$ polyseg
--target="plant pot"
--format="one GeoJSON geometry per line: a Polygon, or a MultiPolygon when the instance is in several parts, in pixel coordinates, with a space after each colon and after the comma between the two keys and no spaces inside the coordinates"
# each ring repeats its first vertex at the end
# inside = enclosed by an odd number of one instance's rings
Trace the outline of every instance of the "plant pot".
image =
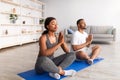
{"type": "Polygon", "coordinates": [[[15,19],[11,19],[10,22],[11,23],[15,24],[16,22],[16,20],[15,19]]]}
{"type": "Polygon", "coordinates": [[[44,19],[40,19],[39,22],[39,24],[43,24],[44,23],[44,19]]]}

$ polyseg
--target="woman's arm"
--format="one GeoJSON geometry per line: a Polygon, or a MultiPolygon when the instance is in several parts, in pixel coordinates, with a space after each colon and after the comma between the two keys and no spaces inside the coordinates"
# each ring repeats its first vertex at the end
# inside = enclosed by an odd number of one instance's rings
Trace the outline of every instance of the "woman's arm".
{"type": "Polygon", "coordinates": [[[48,56],[53,54],[55,50],[59,48],[61,46],[62,42],[61,41],[53,47],[48,49],[47,50],[46,41],[46,36],[44,34],[42,37],[41,35],[39,42],[40,50],[40,54],[44,56],[48,56]]]}
{"type": "Polygon", "coordinates": [[[64,52],[69,53],[70,51],[66,43],[64,42],[61,46],[64,52]]]}
{"type": "Polygon", "coordinates": [[[69,49],[67,45],[64,40],[64,37],[62,32],[59,33],[59,37],[58,40],[61,36],[63,39],[63,44],[61,45],[61,49],[62,48],[64,52],[69,53],[69,49]]]}

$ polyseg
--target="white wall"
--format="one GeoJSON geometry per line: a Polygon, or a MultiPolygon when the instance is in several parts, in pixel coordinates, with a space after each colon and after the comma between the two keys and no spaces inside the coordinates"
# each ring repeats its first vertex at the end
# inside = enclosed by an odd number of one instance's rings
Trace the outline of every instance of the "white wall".
{"type": "Polygon", "coordinates": [[[119,6],[120,0],[39,0],[45,2],[46,4],[46,14],[45,12],[46,17],[51,16],[55,17],[57,20],[60,27],[59,31],[60,30],[63,29],[67,27],[69,27],[69,25],[76,25],[76,20],[80,18],[84,18],[86,21],[87,25],[112,25],[117,28],[117,40],[120,40],[120,30],[119,26],[120,28],[120,22],[119,24],[120,18],[120,4],[119,6]]]}

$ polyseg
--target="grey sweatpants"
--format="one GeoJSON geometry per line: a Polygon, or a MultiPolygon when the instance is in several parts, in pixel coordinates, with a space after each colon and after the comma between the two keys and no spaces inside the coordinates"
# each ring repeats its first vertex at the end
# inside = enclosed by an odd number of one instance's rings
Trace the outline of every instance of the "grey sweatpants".
{"type": "Polygon", "coordinates": [[[42,56],[38,57],[37,61],[35,65],[35,68],[36,72],[40,74],[40,73],[45,72],[59,73],[59,70],[57,66],[59,66],[63,68],[63,69],[67,67],[71,64],[73,63],[73,62],[76,58],[75,53],[69,52],[71,53],[67,53],[59,56],[52,59],[50,59],[50,58],[46,56],[42,56]]]}

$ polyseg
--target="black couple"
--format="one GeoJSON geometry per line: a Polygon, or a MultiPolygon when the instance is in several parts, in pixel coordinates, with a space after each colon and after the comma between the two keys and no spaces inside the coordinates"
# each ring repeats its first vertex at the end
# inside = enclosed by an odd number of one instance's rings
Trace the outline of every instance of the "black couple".
{"type": "Polygon", "coordinates": [[[88,35],[84,30],[86,29],[86,25],[84,19],[79,19],[77,22],[78,31],[74,32],[72,39],[71,44],[72,49],[70,51],[64,39],[64,36],[62,32],[59,33],[59,35],[56,35],[55,32],[57,31],[58,27],[58,25],[56,19],[53,17],[47,17],[45,21],[44,26],[46,30],[42,33],[42,35],[39,40],[39,53],[35,66],[36,73],[41,74],[44,72],[48,72],[50,76],[56,79],[60,79],[60,78],[62,75],[67,76],[74,76],[76,73],[77,72],[73,69],[67,70],[63,70],[70,65],[76,60],[85,60],[89,63],[87,64],[93,64],[93,60],[97,57],[100,51],[100,47],[98,45],[91,47],[90,46],[90,45],[92,41],[92,35],[88,35]],[[61,47],[65,53],[59,56],[55,57],[54,56],[56,50],[61,47]],[[88,48],[90,48],[89,52],[88,53],[88,48]]]}

